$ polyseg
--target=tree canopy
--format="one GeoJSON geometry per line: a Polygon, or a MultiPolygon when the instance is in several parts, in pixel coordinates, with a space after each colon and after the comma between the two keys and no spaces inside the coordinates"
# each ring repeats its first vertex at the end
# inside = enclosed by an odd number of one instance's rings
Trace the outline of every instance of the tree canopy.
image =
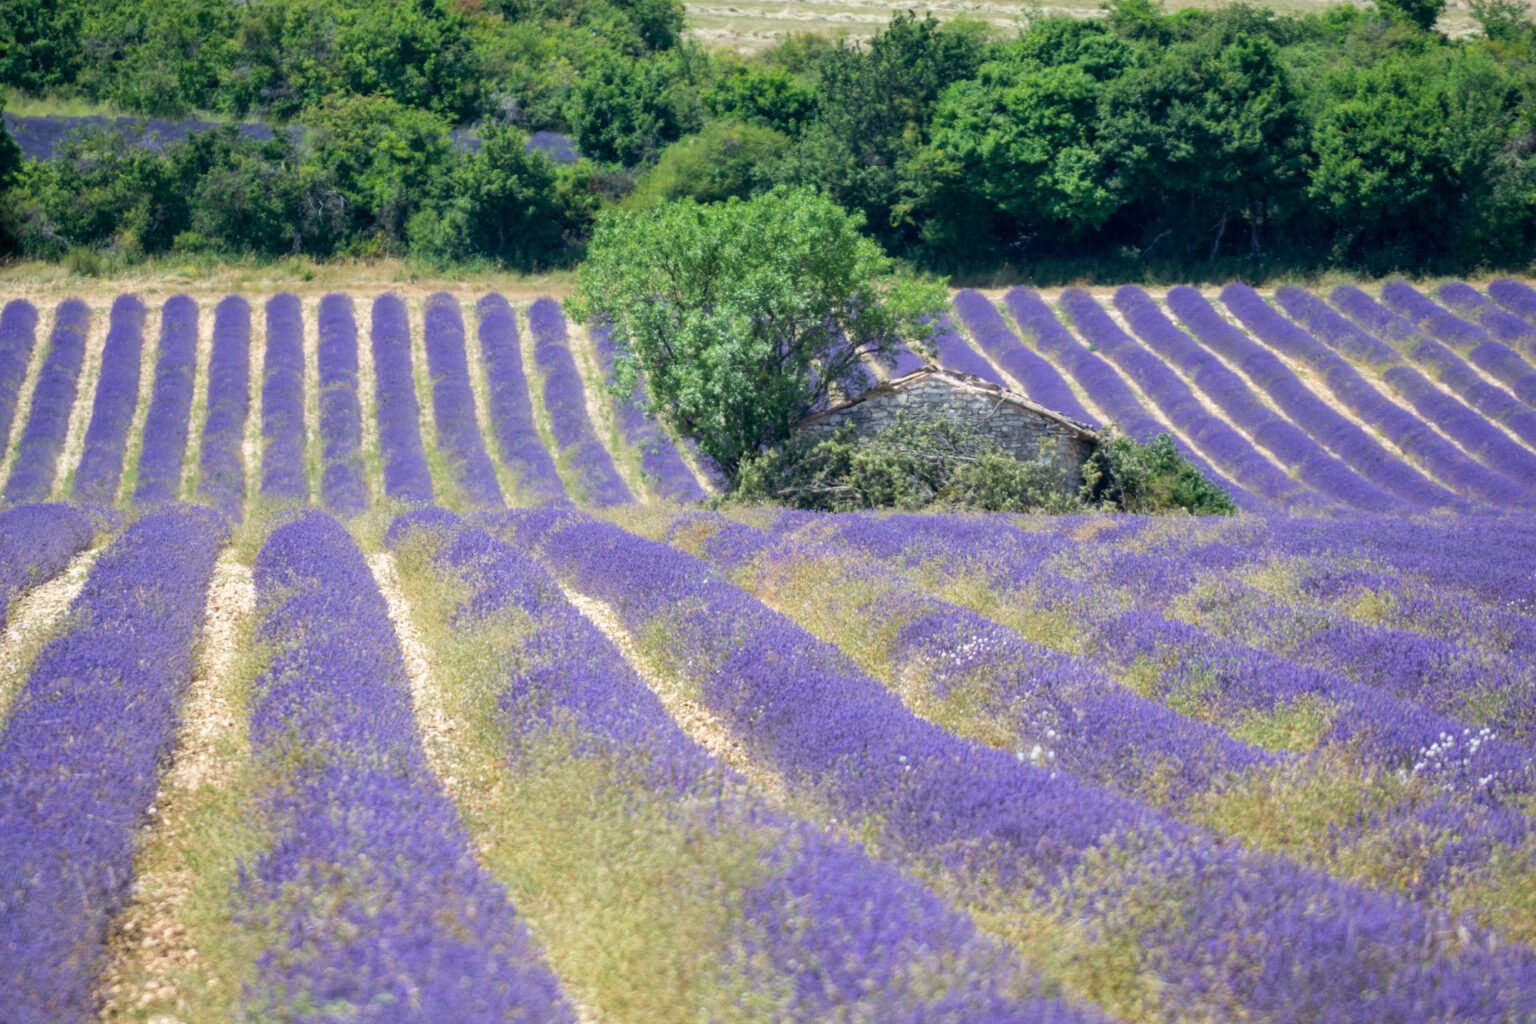
{"type": "Polygon", "coordinates": [[[836,395],[856,394],[872,383],[864,358],[890,358],[900,343],[925,346],[947,301],[944,286],[905,275],[860,231],[862,217],[842,211],[829,197],[812,189],[781,187],[752,199],[701,205],[691,200],[660,203],[645,211],[609,211],[599,218],[570,309],[577,318],[611,329],[617,348],[614,392],[628,396],[643,374],[650,411],[689,436],[731,476],[744,458],[786,438],[795,422],[836,395]]]}

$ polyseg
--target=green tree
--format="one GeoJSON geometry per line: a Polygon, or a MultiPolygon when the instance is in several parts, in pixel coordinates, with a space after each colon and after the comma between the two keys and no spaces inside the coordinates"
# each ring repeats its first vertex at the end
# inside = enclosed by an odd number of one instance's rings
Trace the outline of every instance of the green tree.
{"type": "Polygon", "coordinates": [[[80,36],[83,12],[77,0],[0,0],[0,85],[28,92],[56,90],[73,81],[81,58],[80,36]]]}
{"type": "Polygon", "coordinates": [[[786,439],[794,423],[834,394],[858,392],[869,384],[864,356],[889,354],[900,341],[925,346],[947,301],[944,287],[901,274],[875,244],[859,232],[863,220],[812,189],[779,189],[751,199],[704,205],[689,200],[661,204],[647,211],[610,211],[601,218],[578,276],[577,298],[570,307],[577,318],[611,325],[617,345],[615,394],[629,395],[643,372],[651,411],[698,441],[700,448],[733,477],[744,458],[786,439]]]}
{"type": "Polygon", "coordinates": [[[788,71],[779,67],[757,68],[737,66],[713,85],[705,97],[706,107],[716,116],[762,125],[788,135],[797,135],[814,110],[815,94],[788,71]]]}
{"type": "Polygon", "coordinates": [[[558,194],[555,168],[542,152],[527,152],[527,135],[508,126],[492,126],[485,131],[482,148],[461,163],[451,184],[453,196],[442,209],[428,208],[417,214],[409,229],[413,248],[442,262],[485,257],[505,266],[530,271],[548,267],[562,260],[566,244],[565,220],[558,194]]]}
{"type": "Polygon", "coordinates": [[[1446,4],[1446,0],[1374,0],[1379,10],[1390,17],[1401,17],[1425,31],[1432,31],[1446,4]]]}
{"type": "Polygon", "coordinates": [[[651,162],[667,144],[702,126],[702,110],[692,80],[695,63],[703,58],[697,53],[674,51],[666,54],[639,59],[609,54],[581,74],[574,86],[564,111],[581,152],[591,159],[631,166],[651,162]]]}
{"type": "Polygon", "coordinates": [[[788,137],[766,126],[715,119],[698,134],[679,141],[666,149],[657,163],[638,180],[635,192],[626,200],[627,205],[638,208],[664,201],[690,197],[703,202],[719,201],[734,196],[745,197],[770,188],[779,163],[793,144],[788,137]]]}

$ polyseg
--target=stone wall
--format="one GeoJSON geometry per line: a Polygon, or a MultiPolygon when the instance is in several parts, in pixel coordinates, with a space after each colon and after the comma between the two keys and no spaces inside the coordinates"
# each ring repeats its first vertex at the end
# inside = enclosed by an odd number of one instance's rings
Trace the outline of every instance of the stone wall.
{"type": "Polygon", "coordinates": [[[1092,449],[1092,442],[1063,424],[1005,400],[1002,393],[989,394],[980,390],[969,388],[935,375],[907,383],[898,388],[879,388],[859,403],[818,416],[802,425],[804,431],[821,434],[830,433],[845,423],[852,423],[857,430],[873,432],[889,425],[900,411],[936,413],[971,426],[1003,448],[1028,461],[1038,460],[1044,452],[1053,451],[1055,460],[1065,471],[1068,485],[1074,495],[1083,482],[1082,467],[1092,449]]]}

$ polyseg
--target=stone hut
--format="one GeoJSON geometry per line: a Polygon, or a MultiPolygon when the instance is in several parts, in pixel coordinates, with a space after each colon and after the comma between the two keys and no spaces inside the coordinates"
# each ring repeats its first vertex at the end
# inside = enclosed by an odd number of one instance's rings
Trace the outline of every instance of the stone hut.
{"type": "Polygon", "coordinates": [[[1056,462],[1064,469],[1068,485],[1074,494],[1083,482],[1082,466],[1098,441],[1098,435],[1085,425],[1035,403],[1021,395],[971,375],[928,366],[901,377],[885,381],[849,401],[804,418],[794,427],[798,432],[829,433],[849,422],[859,431],[881,429],[902,411],[939,413],[974,428],[1020,458],[1032,461],[1054,449],[1056,462]]]}

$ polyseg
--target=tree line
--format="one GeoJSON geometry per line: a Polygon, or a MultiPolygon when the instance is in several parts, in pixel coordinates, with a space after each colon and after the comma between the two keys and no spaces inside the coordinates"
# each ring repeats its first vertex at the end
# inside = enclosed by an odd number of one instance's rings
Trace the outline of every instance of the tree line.
{"type": "Polygon", "coordinates": [[[1435,30],[1444,0],[1386,0],[1292,16],[1245,4],[1168,13],[1151,0],[1110,0],[1100,18],[1037,17],[1018,33],[903,14],[864,43],[797,35],[753,57],[703,49],[685,38],[676,0],[383,0],[363,6],[346,0],[0,0],[0,83],[10,95],[75,97],[146,115],[206,114],[303,126],[304,132],[256,142],[224,129],[145,152],[107,134],[77,138],[49,165],[24,163],[0,136],[0,244],[9,255],[59,259],[203,252],[254,257],[408,255],[443,264],[482,262],[531,271],[578,262],[602,209],[756,196],[777,186],[812,187],[864,218],[865,230],[890,253],[925,269],[959,275],[1147,279],[1341,269],[1373,274],[1528,267],[1536,253],[1536,34],[1517,0],[1473,0],[1478,33],[1454,40],[1435,30]],[[563,168],[525,150],[526,133],[542,128],[572,133],[585,159],[563,168]],[[451,148],[449,129],[475,125],[485,144],[473,154],[451,148]]]}

